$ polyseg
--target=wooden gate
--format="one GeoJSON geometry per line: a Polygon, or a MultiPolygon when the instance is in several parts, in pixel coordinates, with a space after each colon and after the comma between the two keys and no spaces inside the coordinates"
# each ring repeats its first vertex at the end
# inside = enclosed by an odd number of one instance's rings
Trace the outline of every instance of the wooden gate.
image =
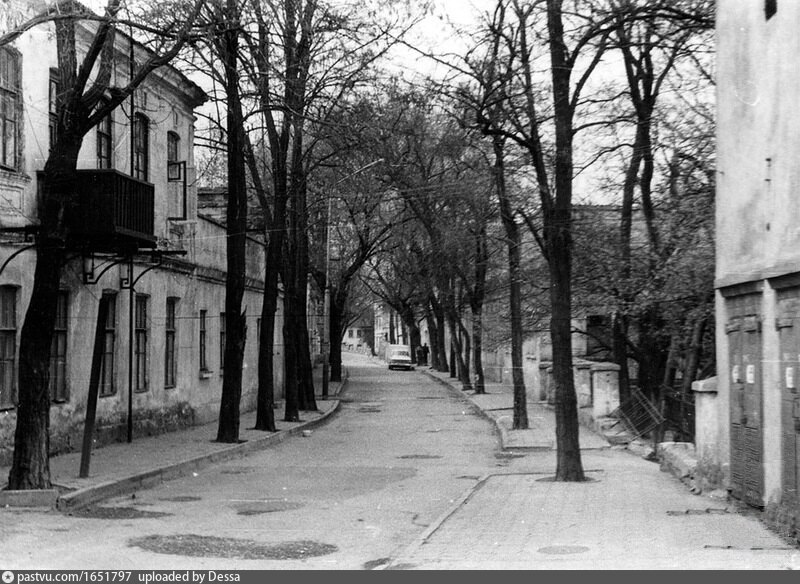
{"type": "Polygon", "coordinates": [[[761,297],[760,293],[727,297],[728,320],[726,330],[728,336],[730,371],[731,455],[731,484],[733,496],[759,508],[763,507],[763,452],[762,429],[762,365],[760,309],[761,297]]]}

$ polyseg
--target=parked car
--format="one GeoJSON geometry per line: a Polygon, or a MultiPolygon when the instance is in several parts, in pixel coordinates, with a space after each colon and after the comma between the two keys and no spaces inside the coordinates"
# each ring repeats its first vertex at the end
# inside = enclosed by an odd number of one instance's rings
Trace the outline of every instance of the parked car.
{"type": "Polygon", "coordinates": [[[395,368],[413,370],[414,368],[414,361],[412,360],[410,347],[407,345],[389,345],[386,350],[386,359],[388,363],[388,368],[391,370],[395,368]]]}

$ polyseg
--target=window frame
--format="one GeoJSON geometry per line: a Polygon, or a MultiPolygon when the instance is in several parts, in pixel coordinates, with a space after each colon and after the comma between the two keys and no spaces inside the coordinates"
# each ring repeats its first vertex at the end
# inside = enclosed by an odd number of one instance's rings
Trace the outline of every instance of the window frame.
{"type": "Polygon", "coordinates": [[[57,68],[50,68],[48,84],[48,129],[49,131],[48,140],[49,151],[52,151],[58,136],[58,95],[60,91],[60,76],[57,68]]]}
{"type": "Polygon", "coordinates": [[[137,294],[134,297],[134,377],[133,381],[134,385],[134,391],[138,393],[143,393],[149,391],[149,324],[148,320],[149,304],[149,295],[137,294]]]}
{"type": "MultiPolygon", "coordinates": [[[[109,112],[109,115],[103,117],[96,127],[96,147],[97,169],[114,169],[113,142],[113,112],[109,112]]],[[[104,107],[109,101],[105,99],[101,99],[99,107],[104,107]]]]}
{"type": "Polygon", "coordinates": [[[165,330],[164,380],[165,388],[170,389],[177,387],[177,353],[176,349],[177,331],[177,310],[179,298],[169,296],[166,300],[165,330]]]}
{"type": "Polygon", "coordinates": [[[207,310],[199,310],[199,364],[201,372],[208,372],[207,349],[207,310]]]}
{"type": "Polygon", "coordinates": [[[18,172],[21,168],[21,148],[20,143],[22,127],[21,55],[17,50],[7,46],[0,46],[0,168],[18,172]]]}
{"type": "Polygon", "coordinates": [[[133,142],[133,162],[134,177],[143,181],[149,181],[150,130],[150,121],[148,117],[140,112],[134,113],[133,130],[134,135],[133,142]]]}
{"type": "Polygon", "coordinates": [[[19,287],[12,285],[2,285],[0,289],[0,410],[16,408],[17,390],[17,372],[18,296],[19,287]],[[6,301],[10,299],[11,307],[7,306],[6,301]],[[6,387],[6,379],[10,387],[6,387]],[[4,354],[10,349],[9,354],[4,354]]]}
{"type": "Polygon", "coordinates": [[[220,375],[224,375],[224,364],[225,348],[227,332],[227,325],[226,321],[225,312],[220,312],[219,337],[219,365],[220,375]]]}
{"type": "Polygon", "coordinates": [[[103,354],[101,358],[101,368],[99,394],[100,397],[108,397],[116,394],[115,369],[116,332],[117,324],[117,293],[103,293],[108,301],[108,313],[106,321],[104,325],[104,333],[103,354]]]}
{"type": "Polygon", "coordinates": [[[70,396],[67,375],[69,304],[69,292],[60,289],[57,299],[56,317],[51,345],[50,358],[49,389],[51,400],[55,403],[63,403],[69,401],[70,396]]]}

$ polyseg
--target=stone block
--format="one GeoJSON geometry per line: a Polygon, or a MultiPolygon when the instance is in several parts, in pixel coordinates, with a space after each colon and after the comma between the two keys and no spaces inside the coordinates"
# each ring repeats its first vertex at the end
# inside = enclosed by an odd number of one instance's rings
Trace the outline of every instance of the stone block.
{"type": "Polygon", "coordinates": [[[0,507],[55,507],[59,494],[58,489],[42,489],[20,490],[5,490],[0,490],[0,507]]]}

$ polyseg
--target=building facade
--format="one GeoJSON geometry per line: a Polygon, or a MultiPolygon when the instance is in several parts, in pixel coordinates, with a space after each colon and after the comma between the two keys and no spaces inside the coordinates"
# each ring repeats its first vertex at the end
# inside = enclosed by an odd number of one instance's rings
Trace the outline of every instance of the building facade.
{"type": "MultiPolygon", "coordinates": [[[[123,438],[130,422],[135,437],[215,420],[218,414],[223,370],[226,233],[223,225],[198,211],[193,153],[195,110],[207,98],[202,90],[173,67],[156,69],[130,99],[86,135],[78,159],[85,228],[114,230],[139,229],[151,244],[141,253],[123,254],[85,248],[73,254],[62,274],[56,328],[51,353],[51,452],[67,451],[79,445],[84,423],[99,299],[108,297],[109,315],[104,324],[102,366],[97,409],[97,443],[123,438]],[[108,210],[124,208],[147,224],[132,227],[108,210]]],[[[0,464],[10,461],[15,426],[19,337],[33,283],[35,252],[24,231],[37,223],[37,200],[53,130],[54,94],[59,91],[55,40],[51,26],[33,28],[0,50],[0,273],[0,464]]],[[[244,300],[247,319],[247,337],[241,410],[254,409],[257,383],[257,342],[263,283],[264,249],[257,239],[248,240],[247,289],[244,300]]],[[[128,37],[117,34],[116,85],[125,85],[131,46],[128,37]]],[[[279,341],[276,359],[276,385],[282,387],[282,345],[279,341]]],[[[90,31],[78,21],[78,46],[85,50],[90,31]]],[[[136,60],[147,58],[146,48],[132,44],[136,60]]],[[[276,331],[282,331],[282,317],[279,313],[276,331]]]]}
{"type": "Polygon", "coordinates": [[[734,496],[754,506],[766,508],[777,521],[795,531],[800,513],[800,396],[798,392],[800,357],[800,232],[796,218],[800,215],[800,168],[796,158],[800,148],[800,114],[795,100],[800,96],[800,73],[793,57],[800,52],[800,38],[795,30],[800,14],[800,3],[770,0],[719,0],[717,17],[718,55],[717,85],[718,103],[718,163],[716,217],[716,272],[718,432],[716,449],[701,451],[701,464],[723,476],[734,496]]]}

